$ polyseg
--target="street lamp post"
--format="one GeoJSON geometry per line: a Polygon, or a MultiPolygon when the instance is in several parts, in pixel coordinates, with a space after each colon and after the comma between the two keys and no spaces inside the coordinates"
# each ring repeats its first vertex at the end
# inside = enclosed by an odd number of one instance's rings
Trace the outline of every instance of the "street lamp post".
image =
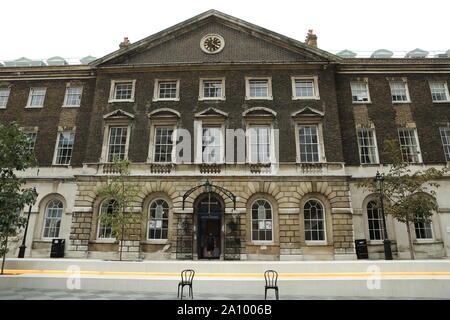
{"type": "Polygon", "coordinates": [[[374,181],[377,183],[377,188],[379,192],[380,196],[381,213],[382,217],[384,234],[384,241],[383,239],[384,248],[385,260],[393,260],[391,246],[391,242],[388,238],[386,222],[384,210],[384,205],[383,201],[384,193],[383,187],[384,181],[384,177],[377,171],[374,181]]]}

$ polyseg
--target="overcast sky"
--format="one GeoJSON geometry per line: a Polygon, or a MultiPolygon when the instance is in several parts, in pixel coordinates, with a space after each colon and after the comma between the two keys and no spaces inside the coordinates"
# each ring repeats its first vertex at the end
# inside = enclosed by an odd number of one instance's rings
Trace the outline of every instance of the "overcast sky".
{"type": "Polygon", "coordinates": [[[113,0],[106,1],[92,0],[59,1],[53,0],[3,0],[0,6],[1,18],[0,60],[16,59],[23,56],[33,59],[46,59],[56,55],[68,58],[79,58],[89,55],[100,57],[118,49],[119,44],[126,35],[132,43],[210,9],[215,9],[303,42],[308,29],[313,29],[318,36],[319,48],[334,52],[345,49],[370,52],[382,48],[394,51],[408,51],[419,47],[428,51],[445,51],[450,49],[450,0],[407,1],[403,0],[307,0],[223,0],[219,1],[187,0],[113,0]]]}

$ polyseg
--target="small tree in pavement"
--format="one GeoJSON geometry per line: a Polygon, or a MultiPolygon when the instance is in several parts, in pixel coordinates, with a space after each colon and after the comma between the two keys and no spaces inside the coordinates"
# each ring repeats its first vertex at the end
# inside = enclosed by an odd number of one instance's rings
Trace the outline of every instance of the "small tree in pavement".
{"type": "Polygon", "coordinates": [[[24,170],[35,165],[36,161],[34,153],[30,148],[31,142],[26,134],[22,132],[18,124],[13,122],[8,125],[0,125],[0,256],[2,260],[1,275],[4,271],[5,259],[8,252],[8,238],[15,236],[26,223],[26,218],[20,216],[20,213],[26,205],[32,205],[36,202],[37,195],[34,189],[23,189],[22,186],[26,181],[16,176],[15,172],[24,170]]]}

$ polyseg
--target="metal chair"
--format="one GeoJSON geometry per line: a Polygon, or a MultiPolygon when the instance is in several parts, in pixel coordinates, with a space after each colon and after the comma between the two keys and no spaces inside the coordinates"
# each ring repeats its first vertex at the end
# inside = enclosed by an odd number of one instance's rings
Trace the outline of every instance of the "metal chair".
{"type": "Polygon", "coordinates": [[[183,297],[183,292],[184,286],[189,286],[189,295],[193,300],[193,294],[192,283],[195,273],[195,271],[191,269],[186,269],[181,272],[181,280],[178,285],[177,299],[179,297],[180,289],[180,285],[181,287],[181,294],[180,298],[182,301],[183,297]]]}
{"type": "Polygon", "coordinates": [[[279,295],[278,288],[277,284],[278,274],[276,271],[272,270],[268,270],[264,272],[265,282],[265,300],[267,300],[267,290],[270,289],[274,289],[275,291],[276,296],[276,300],[279,300],[279,295]]]}

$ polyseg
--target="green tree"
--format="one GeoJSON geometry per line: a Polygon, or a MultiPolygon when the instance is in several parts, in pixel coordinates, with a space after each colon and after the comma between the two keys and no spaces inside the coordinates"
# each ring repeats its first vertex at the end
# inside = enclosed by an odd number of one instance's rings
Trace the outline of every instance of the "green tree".
{"type": "Polygon", "coordinates": [[[110,227],[112,236],[119,240],[119,260],[122,260],[123,245],[125,240],[139,239],[140,231],[141,213],[133,213],[133,205],[139,193],[139,186],[135,183],[127,182],[130,174],[129,170],[130,160],[121,160],[115,156],[112,168],[113,175],[108,178],[108,183],[99,189],[98,194],[100,197],[104,198],[106,203],[110,206],[110,210],[105,210],[99,214],[99,220],[102,226],[110,227]]]}
{"type": "MultiPolygon", "coordinates": [[[[388,200],[384,204],[384,210],[387,215],[392,215],[395,220],[405,224],[407,230],[411,259],[415,259],[414,247],[411,234],[411,230],[415,223],[430,223],[433,214],[437,209],[437,204],[435,200],[436,193],[435,189],[439,187],[439,183],[435,182],[449,170],[445,167],[440,170],[433,168],[429,168],[425,170],[419,170],[412,172],[408,163],[402,161],[402,150],[397,141],[393,139],[384,141],[382,155],[387,159],[391,165],[387,173],[383,174],[384,180],[384,197],[388,200]]],[[[372,178],[369,178],[358,184],[370,192],[379,193],[376,182],[372,178]]]]}
{"type": "Polygon", "coordinates": [[[8,125],[0,125],[0,255],[2,258],[1,274],[3,274],[6,255],[8,252],[8,238],[17,235],[20,229],[26,225],[26,218],[20,216],[21,210],[27,205],[31,205],[35,203],[37,195],[34,189],[22,189],[22,185],[26,183],[25,179],[18,178],[15,173],[17,171],[22,171],[35,165],[36,161],[34,153],[30,148],[31,142],[26,134],[22,132],[18,124],[13,122],[8,125]]]}

